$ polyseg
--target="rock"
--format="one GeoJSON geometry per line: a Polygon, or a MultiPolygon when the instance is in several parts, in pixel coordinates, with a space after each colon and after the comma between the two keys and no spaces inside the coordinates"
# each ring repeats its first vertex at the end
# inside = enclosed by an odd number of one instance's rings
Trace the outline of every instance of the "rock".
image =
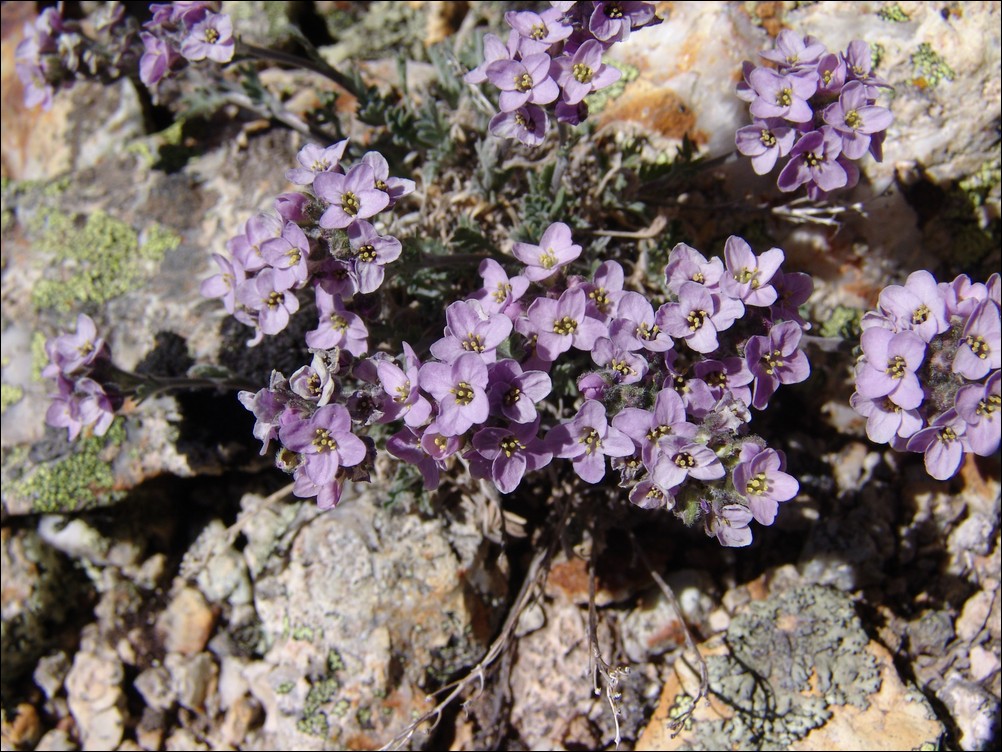
{"type": "Polygon", "coordinates": [[[76,654],[66,682],[69,707],[78,728],[83,747],[90,749],[112,749],[120,743],[123,737],[126,715],[124,695],[121,688],[124,672],[122,662],[113,654],[107,651],[99,654],[83,650],[76,654]]]}
{"type": "MultiPolygon", "coordinates": [[[[684,645],[684,632],[675,610],[660,590],[654,588],[643,598],[641,604],[627,613],[622,622],[621,629],[624,652],[633,663],[644,663],[667,651],[673,650],[684,645]]],[[[709,632],[708,615],[713,606],[714,584],[706,573],[693,570],[684,570],[668,576],[665,581],[673,590],[684,618],[690,629],[702,634],[709,632]]]]}
{"type": "Polygon", "coordinates": [[[888,651],[868,639],[847,597],[826,588],[811,586],[795,589],[748,606],[734,618],[726,634],[711,639],[699,648],[709,668],[710,692],[674,739],[669,724],[689,708],[700,683],[689,662],[676,662],[674,674],[664,686],[659,707],[635,748],[639,750],[710,749],[910,749],[938,743],[944,731],[922,695],[899,680],[888,651]]]}
{"type": "Polygon", "coordinates": [[[959,743],[962,750],[969,751],[985,749],[993,739],[997,739],[1000,701],[978,685],[964,680],[953,671],[946,679],[946,683],[935,695],[948,709],[960,732],[959,743]]]}
{"type": "Polygon", "coordinates": [[[191,587],[183,587],[174,597],[157,622],[157,630],[163,640],[167,650],[185,655],[193,655],[201,651],[207,644],[215,623],[215,615],[199,591],[191,587]]]}
{"type": "Polygon", "coordinates": [[[40,658],[36,666],[33,675],[34,682],[43,690],[47,699],[51,700],[61,689],[71,666],[68,656],[65,652],[60,651],[40,658]]]}
{"type": "Polygon", "coordinates": [[[169,653],[164,660],[164,667],[170,674],[170,682],[178,702],[181,706],[193,711],[200,712],[204,710],[203,706],[209,693],[214,687],[218,669],[210,654],[204,652],[194,655],[186,655],[178,653],[169,653]]]}
{"type": "Polygon", "coordinates": [[[35,747],[36,752],[67,752],[78,749],[78,745],[74,742],[67,731],[58,728],[50,730],[43,735],[35,747]]]}
{"type": "Polygon", "coordinates": [[[176,691],[172,685],[170,671],[162,665],[158,665],[149,668],[140,673],[134,681],[134,687],[139,692],[150,709],[158,711],[166,711],[172,707],[177,698],[176,691]]]}

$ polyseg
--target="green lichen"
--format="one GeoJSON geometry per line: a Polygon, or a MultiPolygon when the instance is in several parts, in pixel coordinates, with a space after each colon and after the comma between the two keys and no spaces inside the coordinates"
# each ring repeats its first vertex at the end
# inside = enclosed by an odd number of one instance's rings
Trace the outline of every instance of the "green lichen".
{"type": "Polygon", "coordinates": [[[38,251],[47,255],[51,273],[38,282],[31,294],[35,308],[68,311],[82,304],[101,304],[130,290],[154,272],[166,253],[180,244],[180,239],[155,224],[146,231],[142,240],[133,228],[99,210],[85,218],[74,214],[65,214],[55,209],[44,207],[39,209],[29,226],[29,235],[36,235],[38,251]]]}
{"type": "Polygon", "coordinates": [[[732,719],[698,722],[693,738],[684,749],[784,749],[825,723],[832,714],[831,706],[851,705],[865,710],[871,695],[880,689],[881,680],[876,660],[866,649],[869,640],[848,598],[837,591],[815,586],[793,590],[754,605],[733,620],[725,637],[730,653],[707,658],[711,692],[735,711],[732,719]]]}
{"type": "Polygon", "coordinates": [[[966,194],[972,205],[979,207],[984,205],[989,196],[994,195],[997,200],[1000,185],[1002,185],[1002,158],[998,155],[985,161],[977,171],[958,183],[958,188],[966,194]]]}
{"type": "Polygon", "coordinates": [[[297,721],[297,730],[305,734],[318,737],[325,738],[329,733],[330,728],[328,719],[325,713],[318,712],[313,714],[306,716],[297,721]]]}
{"type": "Polygon", "coordinates": [[[613,100],[622,95],[627,85],[639,76],[639,69],[630,64],[608,60],[607,64],[621,71],[621,76],[619,80],[610,86],[586,97],[589,113],[598,114],[613,100]]]}
{"type": "Polygon", "coordinates": [[[344,717],[350,708],[350,703],[344,699],[340,699],[334,706],[331,712],[337,717],[344,717]]]}
{"type": "Polygon", "coordinates": [[[857,339],[861,331],[860,322],[864,311],[859,309],[841,305],[837,305],[827,318],[820,325],[819,334],[823,337],[837,337],[845,339],[857,339]]]}
{"type": "Polygon", "coordinates": [[[339,671],[344,670],[345,664],[341,655],[337,650],[332,649],[328,654],[327,659],[327,664],[328,670],[332,673],[339,671]]]}
{"type": "Polygon", "coordinates": [[[917,51],[913,53],[910,59],[913,69],[913,84],[921,88],[934,88],[944,81],[953,81],[956,74],[942,56],[934,51],[929,43],[920,43],[917,51]]]}
{"type": "Polygon", "coordinates": [[[313,684],[310,688],[305,699],[302,718],[297,722],[297,727],[301,732],[316,736],[326,736],[329,732],[329,723],[326,713],[320,709],[332,701],[340,689],[340,685],[336,678],[329,677],[313,684]]]}
{"type": "Polygon", "coordinates": [[[292,629],[291,636],[293,640],[307,642],[312,642],[316,635],[316,631],[312,628],[306,625],[298,625],[292,629]]]}
{"type": "Polygon", "coordinates": [[[910,17],[899,4],[895,3],[892,5],[886,5],[877,12],[878,17],[882,20],[895,23],[903,23],[909,21],[910,17]]]}
{"type": "MultiPolygon", "coordinates": [[[[115,488],[115,478],[107,456],[122,445],[126,438],[124,419],[117,418],[104,437],[90,435],[79,439],[74,443],[72,453],[64,457],[36,467],[24,476],[5,483],[5,495],[10,499],[27,499],[35,513],[68,513],[106,505],[121,498],[124,494],[115,488]]],[[[13,451],[4,458],[5,476],[8,468],[14,468],[21,464],[13,451]]]]}
{"type": "Polygon", "coordinates": [[[45,349],[46,338],[44,334],[37,331],[33,333],[30,347],[31,349],[31,372],[33,381],[42,381],[41,373],[49,361],[48,355],[45,349]]]}
{"type": "Polygon", "coordinates": [[[294,688],[294,682],[290,681],[286,681],[279,684],[275,689],[276,694],[282,695],[289,694],[294,688]]]}
{"type": "Polygon", "coordinates": [[[18,386],[4,383],[0,384],[0,412],[5,412],[11,406],[20,401],[23,397],[24,393],[22,388],[18,386]]]}

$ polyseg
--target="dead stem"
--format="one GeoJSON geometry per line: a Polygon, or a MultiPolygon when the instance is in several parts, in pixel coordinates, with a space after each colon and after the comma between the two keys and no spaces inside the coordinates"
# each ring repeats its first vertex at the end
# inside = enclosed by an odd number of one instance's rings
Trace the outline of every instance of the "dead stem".
{"type": "Polygon", "coordinates": [[[679,603],[672,589],[653,567],[649,559],[636,539],[632,531],[627,530],[632,548],[652,578],[664,594],[682,627],[687,649],[695,655],[699,671],[700,683],[697,695],[682,714],[677,718],[669,722],[669,727],[672,731],[672,738],[678,735],[698,705],[699,701],[707,695],[709,688],[708,667],[705,659],[700,652],[689,629],[679,603]]]}

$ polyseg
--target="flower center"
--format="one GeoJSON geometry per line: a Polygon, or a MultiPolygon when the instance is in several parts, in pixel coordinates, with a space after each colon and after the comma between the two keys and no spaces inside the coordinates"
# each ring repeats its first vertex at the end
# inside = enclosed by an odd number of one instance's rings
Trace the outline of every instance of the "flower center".
{"type": "Polygon", "coordinates": [[[907,369],[907,364],[905,358],[900,355],[895,355],[894,357],[889,359],[885,373],[895,379],[901,379],[906,375],[907,369]]]}
{"type": "Polygon", "coordinates": [[[379,190],[384,192],[388,190],[388,186],[386,182],[380,179],[375,179],[375,187],[379,190]]]}
{"type": "Polygon", "coordinates": [[[821,77],[823,82],[826,87],[830,85],[834,75],[834,70],[826,70],[822,72],[821,77]]]}
{"type": "Polygon", "coordinates": [[[585,84],[590,83],[594,75],[594,72],[592,68],[582,63],[577,63],[572,66],[573,77],[579,82],[585,84]]]}
{"type": "Polygon", "coordinates": [[[788,107],[792,104],[793,96],[791,88],[787,87],[778,92],[776,96],[776,101],[779,106],[788,107]]]}
{"type": "Polygon", "coordinates": [[[747,496],[762,496],[769,492],[769,486],[767,477],[765,473],[760,472],[753,477],[747,482],[745,491],[747,496]]]}
{"type": "Polygon", "coordinates": [[[411,384],[409,380],[406,380],[403,384],[398,386],[395,388],[396,396],[393,397],[393,400],[398,403],[405,403],[409,397],[411,389],[411,384]]]}
{"type": "Polygon", "coordinates": [[[725,388],[727,385],[727,375],[722,371],[715,371],[708,373],[703,377],[706,384],[711,387],[716,388],[725,388]]]}
{"type": "Polygon", "coordinates": [[[758,289],[760,286],[758,279],[760,273],[758,269],[742,268],[735,276],[736,281],[742,284],[750,284],[752,289],[758,289]]]}
{"type": "Polygon", "coordinates": [[[645,499],[657,499],[661,500],[664,499],[664,495],[660,488],[657,487],[652,484],[645,495],[645,499]]]}
{"type": "Polygon", "coordinates": [[[341,206],[343,211],[350,216],[356,216],[360,208],[360,203],[358,198],[355,193],[349,191],[344,193],[342,196],[341,206]]]}
{"type": "Polygon", "coordinates": [[[990,352],[990,347],[982,335],[968,335],[965,340],[972,351],[978,358],[983,360],[987,358],[990,352]]]}
{"type": "Polygon", "coordinates": [[[510,457],[518,451],[526,448],[526,446],[513,436],[508,436],[501,440],[499,447],[505,453],[506,457],[510,457]]]}
{"type": "Polygon", "coordinates": [[[370,263],[375,261],[377,257],[377,252],[372,244],[364,244],[356,250],[356,256],[359,261],[365,263],[370,263]]]}
{"type": "Polygon", "coordinates": [[[913,325],[920,325],[926,322],[931,312],[929,308],[924,304],[922,304],[916,308],[911,317],[911,321],[913,325]]]}
{"type": "Polygon", "coordinates": [[[638,326],[634,334],[639,338],[646,341],[651,341],[656,339],[660,332],[660,329],[658,325],[649,326],[646,322],[642,322],[638,326]]]}
{"type": "Polygon", "coordinates": [[[775,146],[777,142],[775,137],[772,132],[766,129],[762,129],[760,133],[760,140],[762,144],[769,148],[771,148],[775,146]]]}
{"type": "Polygon", "coordinates": [[[530,38],[537,41],[544,39],[548,34],[548,29],[545,24],[540,23],[532,27],[530,34],[530,38]]]}
{"type": "Polygon", "coordinates": [[[1002,397],[996,395],[992,395],[984,399],[980,400],[976,409],[976,414],[983,417],[990,416],[1002,406],[1002,397]]]}
{"type": "Polygon", "coordinates": [[[269,292],[269,295],[265,302],[268,307],[273,309],[278,307],[282,302],[285,296],[281,293],[276,291],[269,292]]]}
{"type": "Polygon", "coordinates": [[[607,17],[613,19],[621,19],[624,15],[621,4],[617,2],[606,3],[604,12],[607,17]]]}
{"type": "Polygon", "coordinates": [[[503,397],[503,401],[506,406],[514,406],[520,399],[522,394],[520,388],[514,385],[503,397]]]}
{"type": "Polygon", "coordinates": [[[602,444],[601,439],[597,430],[593,428],[586,428],[582,433],[578,443],[584,443],[586,448],[585,450],[586,454],[591,454],[597,452],[600,448],[602,444]]]}
{"type": "Polygon", "coordinates": [[[539,264],[545,269],[550,269],[558,263],[558,260],[552,249],[548,249],[542,253],[539,258],[539,264]]]}
{"type": "Polygon", "coordinates": [[[691,332],[696,332],[704,323],[707,317],[707,313],[702,310],[694,310],[696,309],[690,311],[687,317],[687,321],[689,322],[689,328],[691,332]]]}
{"type": "Polygon", "coordinates": [[[608,312],[610,305],[610,300],[607,291],[604,287],[598,287],[588,293],[588,297],[594,302],[599,311],[604,314],[608,312]]]}
{"type": "Polygon", "coordinates": [[[691,276],[691,281],[697,282],[697,283],[701,284],[705,283],[705,276],[702,272],[698,271],[691,276]]]}
{"type": "Polygon", "coordinates": [[[846,112],[844,119],[845,125],[854,130],[859,129],[863,124],[862,118],[856,110],[850,110],[847,114],[846,112]]]}
{"type": "Polygon", "coordinates": [[[456,386],[456,387],[450,390],[455,396],[457,404],[461,406],[467,406],[473,401],[475,394],[471,386],[468,382],[461,381],[456,386]]]}
{"type": "Polygon", "coordinates": [[[480,353],[484,352],[485,349],[482,336],[481,335],[470,332],[462,342],[461,344],[464,350],[480,353]]]}
{"type": "Polygon", "coordinates": [[[343,332],[347,329],[348,323],[347,319],[339,314],[335,313],[330,315],[331,327],[339,332],[343,332]]]}
{"type": "Polygon", "coordinates": [[[610,365],[613,370],[625,376],[629,376],[634,374],[637,372],[624,360],[618,360],[614,358],[610,361],[610,365]]]}
{"type": "Polygon", "coordinates": [[[682,452],[674,456],[673,461],[676,466],[683,469],[689,469],[695,467],[696,464],[694,458],[688,452],[682,452]]]}
{"type": "Polygon", "coordinates": [[[946,426],[939,431],[937,436],[940,441],[945,444],[949,444],[958,438],[956,433],[950,426],[946,426]]]}
{"type": "Polygon", "coordinates": [[[671,425],[660,424],[651,428],[644,437],[651,442],[656,442],[661,438],[671,433],[671,425]]]}
{"type": "Polygon", "coordinates": [[[328,429],[317,428],[312,443],[315,448],[317,453],[322,453],[328,450],[332,452],[337,450],[337,443],[330,436],[328,429]]]}
{"type": "Polygon", "coordinates": [[[553,332],[563,336],[572,335],[576,330],[578,326],[578,322],[574,319],[568,316],[565,316],[559,319],[553,321],[553,332]]]}
{"type": "Polygon", "coordinates": [[[880,407],[884,412],[897,413],[901,412],[901,408],[890,400],[888,397],[884,397],[880,406],[880,407]]]}
{"type": "Polygon", "coordinates": [[[496,289],[492,295],[494,301],[500,304],[504,302],[512,291],[512,285],[504,282],[499,282],[496,289]]]}
{"type": "Polygon", "coordinates": [[[215,44],[220,38],[219,32],[215,29],[210,27],[206,29],[204,35],[205,41],[211,44],[215,44]]]}
{"type": "Polygon", "coordinates": [[[307,380],[307,387],[313,395],[319,395],[321,392],[321,380],[318,374],[313,373],[307,380]]]}
{"type": "Polygon", "coordinates": [[[527,72],[514,77],[515,89],[521,93],[529,92],[533,87],[533,79],[527,72]]]}
{"type": "Polygon", "coordinates": [[[300,250],[296,247],[292,247],[285,254],[289,260],[289,265],[294,266],[298,265],[301,259],[302,255],[300,250]]]}
{"type": "Polygon", "coordinates": [[[311,171],[316,172],[323,172],[329,170],[331,165],[327,159],[321,158],[313,162],[311,166],[311,171]]]}
{"type": "Polygon", "coordinates": [[[812,168],[816,168],[824,162],[823,156],[812,152],[808,152],[804,154],[804,159],[808,166],[812,168]]]}
{"type": "Polygon", "coordinates": [[[761,360],[761,362],[764,366],[764,370],[766,374],[771,376],[774,375],[775,370],[783,366],[784,362],[782,358],[782,354],[780,350],[773,350],[772,352],[765,355],[761,360]]]}

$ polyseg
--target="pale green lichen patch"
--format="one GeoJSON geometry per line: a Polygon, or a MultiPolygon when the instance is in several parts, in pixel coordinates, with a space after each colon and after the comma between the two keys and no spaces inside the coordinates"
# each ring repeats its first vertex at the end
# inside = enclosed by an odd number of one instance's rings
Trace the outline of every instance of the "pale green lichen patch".
{"type": "Polygon", "coordinates": [[[297,723],[298,731],[315,736],[326,736],[329,732],[329,724],[327,715],[321,708],[333,700],[340,688],[339,682],[332,676],[312,684],[307,694],[303,710],[303,715],[297,723]]]}
{"type": "Polygon", "coordinates": [[[45,350],[46,338],[43,333],[37,331],[33,333],[31,341],[31,373],[33,381],[42,381],[41,373],[49,361],[48,355],[45,350]]]}
{"type": "Polygon", "coordinates": [[[37,309],[49,308],[66,311],[86,303],[101,304],[135,287],[154,272],[166,253],[180,245],[180,238],[161,227],[153,224],[141,238],[131,226],[99,210],[85,218],[79,215],[63,213],[55,209],[40,208],[32,219],[28,231],[35,236],[37,249],[46,257],[51,270],[32,290],[32,301],[37,309]]]}
{"type": "Polygon", "coordinates": [[[910,17],[907,13],[897,2],[890,5],[886,5],[877,12],[877,16],[882,20],[897,23],[903,23],[909,21],[910,17]]]}
{"type": "Polygon", "coordinates": [[[639,76],[639,69],[626,63],[608,60],[606,64],[621,71],[621,76],[619,80],[611,85],[586,97],[590,114],[598,114],[613,100],[622,95],[627,85],[639,76]]]}
{"type": "Polygon", "coordinates": [[[840,337],[846,339],[857,339],[861,331],[860,322],[864,311],[859,309],[841,305],[837,305],[827,318],[821,323],[819,333],[823,337],[840,337]]]}
{"type": "Polygon", "coordinates": [[[24,392],[22,388],[18,386],[4,383],[0,384],[0,412],[4,412],[11,406],[18,402],[23,398],[24,392]]]}
{"type": "Polygon", "coordinates": [[[910,58],[913,69],[913,84],[921,88],[928,87],[934,88],[943,81],[953,81],[955,74],[953,70],[941,55],[933,50],[930,44],[924,42],[919,45],[918,49],[910,58]]]}
{"type": "Polygon", "coordinates": [[[19,447],[6,454],[3,461],[5,494],[9,501],[26,500],[32,511],[38,513],[68,513],[106,505],[124,496],[124,492],[116,489],[114,475],[109,460],[127,438],[123,419],[117,418],[104,437],[86,436],[74,442],[71,454],[50,462],[39,464],[20,477],[8,479],[8,472],[24,465],[27,459],[27,450],[19,447]]]}
{"type": "Polygon", "coordinates": [[[695,727],[697,739],[687,744],[688,749],[783,749],[825,723],[832,714],[831,706],[852,705],[865,710],[869,705],[869,697],[880,689],[881,680],[876,659],[865,649],[869,641],[848,598],[839,592],[816,586],[793,590],[752,606],[733,620],[725,638],[730,653],[707,658],[711,692],[735,711],[731,719],[699,722],[695,727]]]}

